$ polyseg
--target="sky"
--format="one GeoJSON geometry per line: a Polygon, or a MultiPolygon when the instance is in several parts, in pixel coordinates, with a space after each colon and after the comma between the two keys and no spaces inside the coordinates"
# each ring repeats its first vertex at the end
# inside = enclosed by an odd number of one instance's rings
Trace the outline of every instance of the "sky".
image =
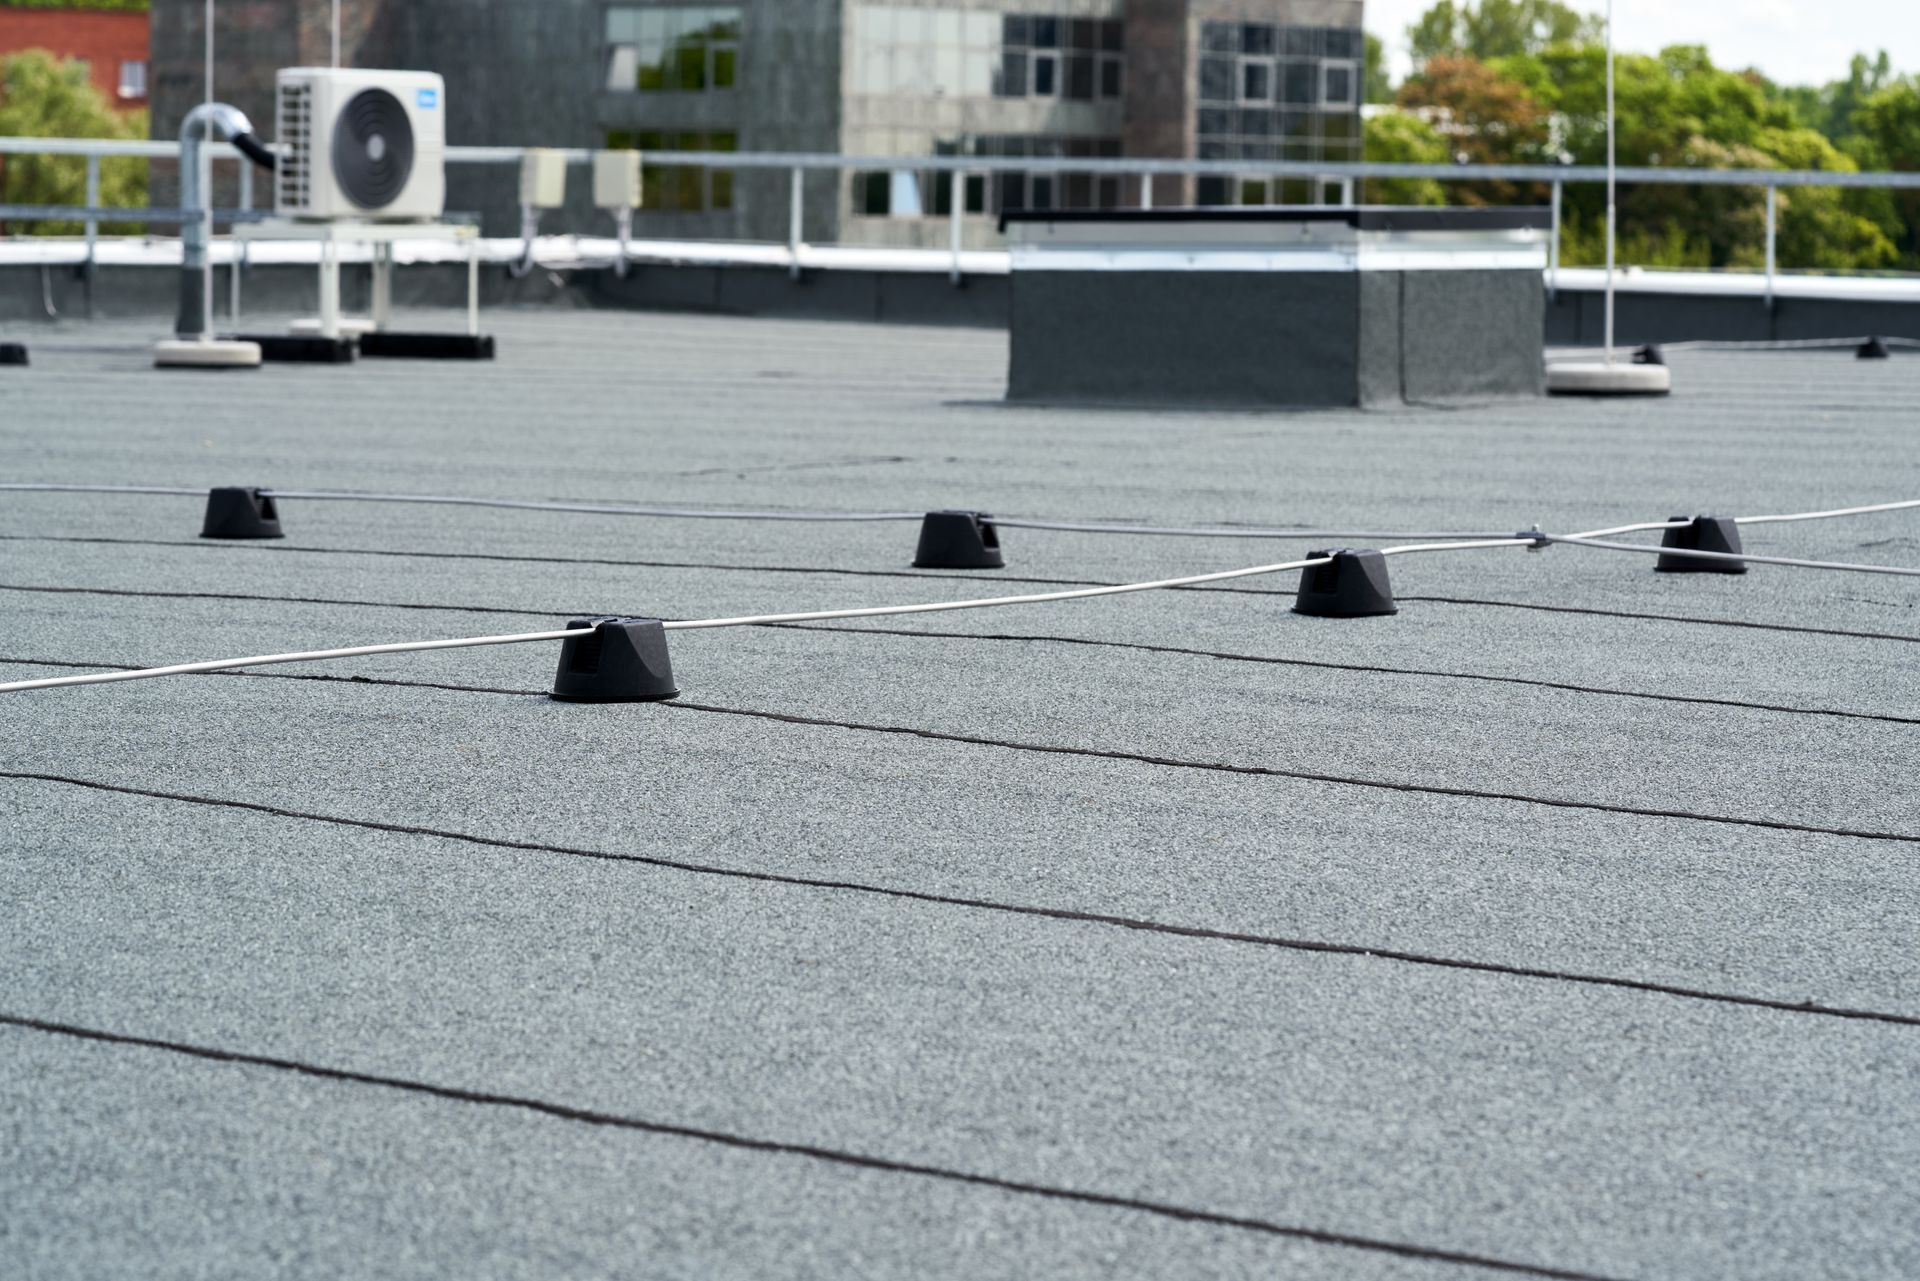
{"type": "MultiPolygon", "coordinates": [[[[1756,67],[1779,84],[1819,84],[1844,77],[1852,54],[1887,49],[1897,71],[1920,71],[1920,0],[1709,0],[1705,3],[1681,3],[1676,0],[1616,0],[1616,38],[1620,48],[1650,53],[1670,44],[1705,44],[1717,65],[1735,69],[1756,67]]],[[[1431,5],[1431,0],[1366,0],[1366,27],[1387,42],[1397,81],[1408,72],[1404,30],[1431,5]]],[[[1601,13],[1605,5],[1591,0],[1571,0],[1574,8],[1601,13]]]]}

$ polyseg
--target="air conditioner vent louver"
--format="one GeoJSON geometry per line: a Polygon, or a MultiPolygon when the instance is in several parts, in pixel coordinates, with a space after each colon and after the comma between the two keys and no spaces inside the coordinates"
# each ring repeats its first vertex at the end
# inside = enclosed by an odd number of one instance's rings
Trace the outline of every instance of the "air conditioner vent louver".
{"type": "Polygon", "coordinates": [[[313,92],[310,84],[296,83],[281,87],[277,110],[277,135],[283,147],[277,168],[277,208],[284,213],[299,213],[311,207],[312,126],[313,92]]]}

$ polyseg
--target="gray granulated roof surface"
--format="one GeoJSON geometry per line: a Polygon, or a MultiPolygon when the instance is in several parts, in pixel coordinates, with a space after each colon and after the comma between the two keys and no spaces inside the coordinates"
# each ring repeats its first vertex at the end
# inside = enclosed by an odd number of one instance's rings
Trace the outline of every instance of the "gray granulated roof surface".
{"type": "MultiPolygon", "coordinates": [[[[1559,546],[1396,559],[1397,617],[1346,621],[1292,615],[1295,575],[1113,599],[819,626],[675,633],[678,704],[552,703],[553,642],[0,696],[0,1276],[91,1277],[1304,1278],[1908,1278],[1920,1273],[1920,591],[1907,580],[1756,566],[1746,577],[1654,574],[1651,559],[1559,546]]],[[[1006,515],[1404,530],[1580,529],[1701,512],[1760,515],[1920,497],[1920,361],[1827,354],[1679,354],[1671,400],[1262,416],[1007,408],[1004,334],[663,316],[501,312],[495,365],[379,363],[202,377],[148,369],[142,327],[68,328],[37,339],[32,368],[0,370],[0,454],[8,481],[342,489],[797,509],[979,508],[1006,515]]],[[[576,612],[686,618],[914,602],[1170,576],[1294,558],[1307,544],[1008,531],[1005,572],[914,572],[914,525],[696,521],[288,500],[284,543],[203,543],[195,497],[0,494],[0,680],[314,648],[555,628],[576,612]]],[[[1920,564],[1920,514],[1748,528],[1753,553],[1920,564]]]]}

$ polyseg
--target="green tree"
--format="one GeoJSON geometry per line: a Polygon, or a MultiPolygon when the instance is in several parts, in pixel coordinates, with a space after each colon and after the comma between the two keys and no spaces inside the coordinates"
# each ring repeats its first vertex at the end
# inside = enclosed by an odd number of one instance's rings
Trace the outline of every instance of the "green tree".
{"type": "Polygon", "coordinates": [[[1440,0],[1409,28],[1408,34],[1415,65],[1422,66],[1432,58],[1466,56],[1485,61],[1538,52],[1555,45],[1597,41],[1603,32],[1600,20],[1582,14],[1558,0],[1473,0],[1440,0]]]}
{"type": "MultiPolygon", "coordinates": [[[[0,57],[0,136],[145,140],[148,130],[146,112],[117,114],[90,81],[85,65],[77,61],[59,61],[42,49],[0,57]]],[[[0,163],[0,203],[79,205],[87,203],[84,158],[14,155],[0,163]]],[[[147,167],[144,159],[114,158],[101,162],[101,205],[138,208],[147,204],[147,167]]],[[[41,222],[16,225],[12,230],[49,234],[74,234],[82,228],[76,223],[41,222]]]]}
{"type": "MultiPolygon", "coordinates": [[[[1428,121],[1454,159],[1470,165],[1532,163],[1541,160],[1550,136],[1548,111],[1524,82],[1502,73],[1496,66],[1468,56],[1434,56],[1402,86],[1397,99],[1401,108],[1428,121]]],[[[1529,189],[1505,182],[1449,183],[1453,202],[1472,206],[1505,205],[1527,202],[1529,189]]]]}
{"type": "MultiPolygon", "coordinates": [[[[1364,123],[1364,157],[1369,162],[1403,164],[1446,164],[1451,162],[1447,140],[1428,122],[1403,112],[1386,112],[1368,118],[1364,123]]],[[[1440,206],[1449,203],[1445,185],[1434,179],[1366,179],[1361,197],[1363,203],[1398,205],[1440,206]]]]}
{"type": "MultiPolygon", "coordinates": [[[[1865,169],[1920,172],[1920,78],[1908,77],[1891,82],[1864,99],[1852,114],[1849,133],[1843,145],[1850,156],[1865,169]]],[[[1894,193],[1870,193],[1882,197],[1894,223],[1903,267],[1920,270],[1920,191],[1902,190],[1894,193]]]]}
{"type": "Polygon", "coordinates": [[[1385,47],[1379,37],[1369,33],[1365,35],[1365,63],[1363,89],[1363,102],[1370,104],[1384,104],[1393,102],[1394,90],[1387,62],[1385,47]]]}
{"type": "Polygon", "coordinates": [[[1882,49],[1874,59],[1857,53],[1851,62],[1847,79],[1816,87],[1806,86],[1778,89],[1779,96],[1792,106],[1802,122],[1818,130],[1838,144],[1853,130],[1853,118],[1869,98],[1895,82],[1889,55],[1882,49]]]}

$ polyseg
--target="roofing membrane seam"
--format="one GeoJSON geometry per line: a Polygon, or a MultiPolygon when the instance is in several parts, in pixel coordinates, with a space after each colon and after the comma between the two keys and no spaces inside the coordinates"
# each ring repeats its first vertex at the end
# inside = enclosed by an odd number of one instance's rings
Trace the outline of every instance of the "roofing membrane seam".
{"type": "MultiPolygon", "coordinates": [[[[1808,823],[1679,809],[1636,806],[1573,798],[1336,774],[1301,769],[1188,759],[1138,752],[1041,743],[941,731],[911,726],[877,724],[754,709],[680,701],[660,705],[684,711],[761,719],[781,723],[969,745],[1049,756],[1128,762],[1164,768],[1264,778],[1286,779],[1387,792],[1508,802],[1559,809],[1828,836],[1867,841],[1920,844],[1920,834],[1808,823]]],[[[524,694],[541,692],[437,686],[459,692],[524,694]]],[[[180,675],[221,674],[239,670],[231,667],[217,667],[180,675]]],[[[148,669],[131,669],[118,674],[124,679],[148,675],[148,669]]],[[[45,682],[22,682],[1,689],[40,685],[45,682]]],[[[82,678],[54,678],[56,684],[82,678]]]]}
{"type": "Polygon", "coordinates": [[[563,1121],[609,1127],[869,1169],[886,1173],[951,1181],[1025,1195],[1145,1213],[1161,1217],[1302,1240],[1333,1247],[1464,1266],[1555,1281],[1619,1281],[1606,1275],[1281,1223],[1138,1198],[1055,1186],[823,1147],[784,1142],[618,1114],[539,1099],[363,1072],[346,1068],[88,1028],[0,1012],[0,1023],[18,1029],[117,1046],[161,1051],[211,1061],[288,1072],[338,1083],[405,1091],[457,1103],[525,1110],[563,1121]]]}
{"type": "MultiPolygon", "coordinates": [[[[1376,945],[1292,938],[1052,906],[943,894],[877,883],[779,874],[622,851],[550,844],[296,810],[244,801],[162,791],[52,774],[0,771],[0,777],[207,807],[249,811],[280,819],[356,828],[526,852],[661,869],[693,875],[778,884],[803,889],[871,895],[938,906],[1045,919],[1064,923],[1103,926],[1193,940],[1331,955],[1629,991],[1787,1013],[1907,1026],[1920,1026],[1920,1015],[1824,1004],[1813,1000],[1793,1001],[1658,982],[1428,954],[1376,945]]],[[[484,690],[434,685],[426,688],[464,692],[534,695],[535,691],[484,690]]],[[[349,678],[257,674],[260,679],[354,681],[349,678]]],[[[690,710],[759,715],[728,709],[677,704],[690,710]]],[[[387,685],[414,683],[376,680],[356,683],[387,685]]]]}
{"type": "MultiPolygon", "coordinates": [[[[992,582],[1068,586],[1114,586],[1101,580],[1045,578],[1000,574],[859,569],[823,566],[762,565],[367,548],[294,546],[283,544],[236,544],[219,542],[0,534],[0,542],[35,542],[182,548],[226,553],[382,557],[526,564],[701,570],[710,572],[992,582]]],[[[1469,607],[1488,607],[1860,639],[1920,644],[1920,636],[1731,619],[1555,605],[1536,602],[1396,593],[1399,600],[1469,607]]],[[[551,614],[573,614],[573,610],[498,610],[468,605],[410,605],[406,603],[315,599],[306,603],[445,609],[451,612],[551,614]]],[[[1168,590],[1231,595],[1293,597],[1295,591],[1202,585],[1168,590]]],[[[181,598],[256,599],[302,603],[299,597],[180,593],[181,598]]],[[[11,590],[57,591],[69,589],[20,586],[11,590]]]]}
{"type": "MultiPolygon", "coordinates": [[[[761,624],[765,627],[831,633],[896,636],[901,638],[996,643],[1047,644],[1110,649],[1229,662],[1366,674],[1511,685],[1601,696],[1716,707],[1795,716],[1812,716],[1902,724],[1920,724],[1920,718],[1894,714],[1668,693],[1491,674],[1283,657],[1058,635],[954,632],[928,630],[829,627],[812,624],[761,624]]],[[[427,606],[370,601],[324,600],[254,596],[240,597],[195,595],[193,599],[232,599],[404,609],[436,609],[450,612],[525,613],[531,616],[555,615],[576,616],[580,611],[514,611],[462,606],[427,606]]],[[[79,661],[0,656],[0,665],[139,671],[138,666],[107,661],[79,661]]],[[[53,591],[60,593],[92,593],[97,589],[46,589],[0,585],[0,590],[53,591]]],[[[115,591],[100,594],[173,599],[181,594],[115,591]]],[[[350,679],[313,676],[305,679],[350,679]]],[[[538,694],[534,691],[489,691],[538,694]]],[[[436,688],[464,687],[425,685],[436,688]]]]}

